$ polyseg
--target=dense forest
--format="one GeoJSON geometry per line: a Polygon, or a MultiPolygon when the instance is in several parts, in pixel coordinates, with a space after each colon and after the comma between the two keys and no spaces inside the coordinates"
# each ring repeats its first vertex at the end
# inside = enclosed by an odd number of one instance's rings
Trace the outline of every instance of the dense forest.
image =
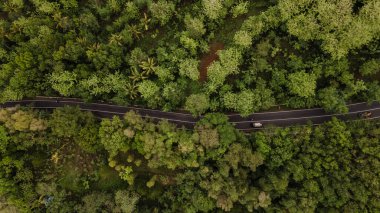
{"type": "Polygon", "coordinates": [[[184,108],[197,115],[207,112],[236,111],[244,115],[279,104],[292,108],[305,108],[320,106],[331,112],[346,112],[345,103],[351,101],[371,101],[380,99],[379,73],[380,67],[379,37],[380,33],[380,2],[376,0],[260,0],[251,1],[235,0],[45,0],[2,0],[0,4],[0,101],[15,100],[39,95],[76,97],[88,100],[104,100],[126,105],[135,104],[166,110],[184,108]]]}
{"type": "Polygon", "coordinates": [[[238,131],[224,113],[234,111],[244,116],[280,105],[290,109],[320,107],[330,113],[347,113],[347,103],[380,101],[380,0],[0,0],[0,103],[39,96],[70,97],[80,98],[88,102],[103,101],[127,106],[134,105],[165,111],[186,110],[196,116],[203,115],[192,130],[186,129],[163,120],[158,123],[131,110],[123,116],[110,119],[99,119],[92,114],[73,107],[64,107],[53,110],[35,110],[25,107],[0,108],[0,212],[50,212],[54,213],[143,212],[281,212],[380,212],[380,120],[342,121],[335,118],[321,125],[296,126],[284,128],[268,127],[248,134],[238,131]]]}
{"type": "Polygon", "coordinates": [[[126,113],[123,118],[104,119],[99,123],[90,112],[81,112],[78,108],[65,107],[57,109],[52,113],[19,108],[0,109],[0,212],[12,212],[16,208],[21,211],[31,212],[204,212],[220,210],[236,212],[259,211],[313,212],[317,210],[321,212],[380,212],[380,142],[380,121],[354,121],[347,123],[335,119],[320,126],[310,126],[268,129],[247,135],[241,133],[228,123],[225,115],[216,113],[206,115],[192,131],[179,128],[165,121],[155,124],[132,111],[126,113]]]}

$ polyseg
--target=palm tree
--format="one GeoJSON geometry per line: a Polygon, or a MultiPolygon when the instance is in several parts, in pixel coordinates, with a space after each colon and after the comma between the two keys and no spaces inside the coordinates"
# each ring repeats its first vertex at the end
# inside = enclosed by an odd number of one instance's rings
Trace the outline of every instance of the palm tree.
{"type": "Polygon", "coordinates": [[[134,82],[134,83],[138,81],[146,79],[147,77],[145,72],[140,72],[136,67],[132,67],[132,71],[131,76],[128,77],[134,82]]]}
{"type": "Polygon", "coordinates": [[[96,52],[100,49],[101,45],[102,44],[96,43],[95,42],[92,46],[88,47],[88,49],[94,52],[96,52]]]}
{"type": "Polygon", "coordinates": [[[61,12],[58,12],[53,15],[53,20],[57,22],[56,27],[57,28],[67,29],[69,25],[69,21],[68,17],[62,17],[62,16],[61,12]]]}
{"type": "Polygon", "coordinates": [[[149,22],[151,21],[150,17],[149,19],[147,15],[144,11],[144,18],[140,19],[140,21],[141,21],[143,25],[145,30],[147,31],[149,28],[149,22]]]}
{"type": "Polygon", "coordinates": [[[148,75],[155,71],[156,67],[155,63],[153,58],[148,58],[147,61],[140,62],[142,63],[139,65],[146,73],[148,75]]]}
{"type": "Polygon", "coordinates": [[[77,37],[76,41],[80,44],[83,45],[87,44],[87,38],[85,37],[77,37]]]}
{"type": "Polygon", "coordinates": [[[116,44],[120,46],[122,45],[122,36],[118,34],[112,34],[110,38],[109,39],[109,43],[112,44],[116,44]]]}
{"type": "Polygon", "coordinates": [[[132,82],[128,82],[126,85],[126,90],[128,94],[131,99],[135,99],[137,97],[138,93],[137,87],[138,88],[134,81],[132,82]]]}
{"type": "Polygon", "coordinates": [[[140,39],[140,35],[142,35],[141,31],[140,31],[138,26],[136,25],[128,25],[128,32],[129,32],[138,39],[140,39]]]}

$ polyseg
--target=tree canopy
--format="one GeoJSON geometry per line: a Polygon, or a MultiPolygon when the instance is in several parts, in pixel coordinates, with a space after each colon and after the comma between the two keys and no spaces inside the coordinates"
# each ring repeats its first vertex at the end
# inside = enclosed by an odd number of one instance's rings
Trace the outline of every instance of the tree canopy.
{"type": "Polygon", "coordinates": [[[260,2],[228,0],[204,0],[193,2],[177,0],[132,1],[124,0],[96,1],[61,0],[57,1],[39,0],[32,1],[18,0],[3,0],[0,6],[0,102],[42,95],[75,97],[91,100],[109,101],[125,105],[139,105],[166,110],[185,108],[189,105],[186,97],[202,94],[207,94],[211,105],[200,112],[238,111],[247,114],[266,109],[268,105],[242,106],[227,104],[226,100],[236,96],[256,97],[248,100],[267,100],[270,93],[270,104],[283,104],[290,108],[311,107],[323,107],[327,110],[337,109],[325,103],[325,91],[335,89],[340,98],[331,102],[369,101],[378,100],[374,88],[378,86],[378,66],[379,2],[375,0],[299,1],[285,0],[260,2]],[[265,92],[256,94],[255,90],[261,84],[265,84],[265,92]]]}
{"type": "Polygon", "coordinates": [[[82,112],[76,108],[65,107],[55,110],[51,113],[18,108],[4,109],[0,110],[0,192],[2,203],[0,210],[5,211],[12,209],[19,211],[49,212],[53,211],[68,212],[136,212],[164,211],[168,212],[191,211],[221,211],[242,212],[288,210],[293,212],[306,211],[310,212],[331,210],[363,212],[369,209],[375,211],[379,210],[378,200],[379,196],[379,148],[380,122],[376,120],[344,122],[335,118],[319,126],[308,125],[300,127],[270,128],[247,135],[235,129],[226,116],[219,113],[207,114],[198,122],[193,130],[186,130],[164,120],[154,123],[133,111],[128,112],[124,116],[98,121],[89,112],[82,112]]]}

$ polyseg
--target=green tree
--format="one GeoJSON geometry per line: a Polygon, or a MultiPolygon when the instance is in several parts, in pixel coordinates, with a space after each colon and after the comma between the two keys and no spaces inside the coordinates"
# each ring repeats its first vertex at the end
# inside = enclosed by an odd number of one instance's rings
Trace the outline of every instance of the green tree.
{"type": "Polygon", "coordinates": [[[191,16],[187,14],[184,19],[185,24],[187,32],[188,32],[190,37],[195,38],[199,38],[206,33],[206,30],[202,19],[198,17],[191,17],[191,16]]]}
{"type": "Polygon", "coordinates": [[[227,76],[231,74],[238,74],[240,70],[239,71],[239,66],[241,62],[242,56],[241,51],[235,48],[229,48],[229,49],[218,51],[218,56],[219,54],[220,61],[214,61],[208,68],[207,74],[208,80],[209,80],[207,84],[208,90],[210,93],[215,92],[218,87],[222,86],[227,76]]]}
{"type": "Polygon", "coordinates": [[[336,113],[344,113],[348,112],[348,108],[347,107],[344,99],[337,89],[333,87],[328,87],[323,89],[318,92],[318,96],[320,100],[321,105],[326,111],[336,113]]]}
{"type": "Polygon", "coordinates": [[[231,13],[233,18],[235,18],[239,16],[239,15],[246,14],[248,11],[249,2],[241,2],[239,3],[233,7],[231,9],[231,13]]]}
{"type": "Polygon", "coordinates": [[[180,106],[183,102],[185,98],[185,88],[180,84],[175,82],[171,82],[167,84],[166,84],[163,90],[162,95],[165,99],[167,102],[164,107],[164,109],[169,109],[167,110],[173,109],[178,106],[180,106]]]}
{"type": "Polygon", "coordinates": [[[199,73],[198,66],[199,68],[199,63],[197,60],[193,59],[187,59],[185,60],[179,64],[179,72],[181,76],[187,77],[195,81],[199,80],[199,73]]]}
{"type": "Polygon", "coordinates": [[[252,39],[248,32],[246,31],[240,31],[236,32],[236,33],[234,37],[234,40],[235,44],[236,44],[242,47],[246,48],[251,46],[252,44],[252,39]]]}
{"type": "Polygon", "coordinates": [[[93,192],[93,193],[83,196],[82,200],[83,204],[82,205],[78,205],[76,208],[79,213],[92,212],[102,211],[106,211],[110,209],[115,209],[115,205],[113,201],[112,200],[112,196],[109,194],[102,192],[93,192]]]}
{"type": "Polygon", "coordinates": [[[373,16],[368,14],[378,14],[379,9],[378,4],[374,1],[367,1],[359,9],[356,16],[353,10],[356,7],[351,0],[344,0],[332,2],[328,1],[320,1],[316,4],[312,4],[309,10],[302,10],[312,2],[308,0],[294,3],[285,0],[280,2],[280,6],[283,18],[287,20],[289,33],[298,37],[304,40],[322,40],[322,49],[326,52],[331,54],[333,58],[339,59],[347,55],[350,50],[360,47],[372,41],[376,36],[380,29],[374,22],[379,20],[380,16],[376,15],[373,16]]]}
{"type": "Polygon", "coordinates": [[[315,95],[316,83],[316,79],[315,75],[306,73],[304,71],[300,71],[300,72],[293,73],[288,76],[289,80],[288,87],[291,93],[297,95],[301,97],[311,97],[315,95]]]}
{"type": "Polygon", "coordinates": [[[222,18],[226,15],[227,11],[224,5],[223,6],[223,1],[219,0],[202,0],[203,11],[206,16],[210,19],[212,20],[216,20],[220,18],[222,18]]]}
{"type": "Polygon", "coordinates": [[[365,76],[375,75],[376,73],[380,72],[380,60],[373,59],[366,62],[361,66],[359,70],[362,75],[365,76]]]}
{"type": "Polygon", "coordinates": [[[136,67],[144,61],[146,61],[148,59],[148,55],[139,48],[134,48],[130,53],[130,55],[127,55],[126,60],[130,66],[134,66],[136,67]]]}
{"type": "Polygon", "coordinates": [[[75,84],[76,84],[77,76],[76,74],[68,71],[65,71],[60,73],[54,72],[53,72],[50,78],[50,81],[52,85],[52,88],[57,91],[62,95],[65,96],[69,96],[74,94],[75,84]]]}
{"type": "Polygon", "coordinates": [[[375,81],[367,85],[367,91],[366,91],[364,96],[366,101],[370,102],[375,101],[379,101],[380,99],[380,86],[378,81],[375,81]]]}
{"type": "Polygon", "coordinates": [[[201,94],[193,94],[186,98],[185,109],[189,111],[195,116],[199,116],[205,112],[209,107],[210,102],[209,97],[205,94],[199,93],[201,94]]]}
{"type": "Polygon", "coordinates": [[[0,129],[0,153],[4,153],[6,150],[9,139],[9,138],[5,129],[1,124],[0,129]]]}
{"type": "Polygon", "coordinates": [[[123,130],[124,124],[120,118],[115,116],[114,116],[112,120],[106,119],[103,120],[99,129],[99,133],[100,141],[103,145],[106,150],[108,151],[110,158],[112,158],[118,154],[118,152],[125,152],[129,150],[130,146],[128,142],[128,138],[124,135],[123,130]]]}
{"type": "Polygon", "coordinates": [[[65,107],[54,110],[49,121],[49,126],[51,127],[52,131],[53,134],[58,136],[59,137],[71,137],[75,136],[78,132],[80,127],[79,126],[80,117],[79,114],[81,113],[79,108],[65,106],[65,107]]]}
{"type": "Polygon", "coordinates": [[[173,81],[175,77],[174,76],[171,69],[166,67],[158,66],[154,69],[155,74],[158,76],[158,77],[160,81],[164,82],[173,81]]]}
{"type": "Polygon", "coordinates": [[[120,208],[123,213],[131,213],[135,211],[136,211],[137,207],[136,206],[141,196],[135,192],[130,190],[117,190],[114,197],[116,205],[120,208]]]}
{"type": "Polygon", "coordinates": [[[225,94],[223,98],[224,106],[229,109],[232,109],[240,113],[244,116],[246,116],[253,112],[256,107],[252,104],[257,101],[255,99],[259,98],[253,93],[253,92],[249,90],[245,90],[238,94],[234,94],[230,92],[225,94]]]}
{"type": "Polygon", "coordinates": [[[149,4],[149,10],[152,14],[153,17],[159,21],[162,26],[166,24],[170,19],[172,15],[175,10],[175,4],[172,2],[164,0],[159,0],[156,2],[152,2],[154,3],[149,4]]]}
{"type": "Polygon", "coordinates": [[[199,45],[198,41],[189,37],[189,36],[184,33],[180,36],[180,42],[183,46],[186,49],[193,55],[195,55],[197,51],[197,49],[199,45]]]}
{"type": "Polygon", "coordinates": [[[272,91],[265,88],[265,84],[259,81],[256,89],[252,90],[244,90],[238,93],[234,93],[228,92],[224,94],[223,98],[223,102],[224,106],[228,109],[232,109],[238,112],[243,116],[247,116],[250,114],[262,109],[267,109],[273,106],[275,102],[272,96],[272,91]]]}
{"type": "Polygon", "coordinates": [[[22,0],[13,0],[11,1],[5,1],[3,7],[4,11],[13,12],[18,12],[24,8],[24,1],[22,0]]]}
{"type": "Polygon", "coordinates": [[[159,91],[160,89],[154,82],[149,80],[144,80],[146,81],[142,81],[138,86],[138,90],[141,94],[144,99],[148,100],[155,97],[159,91]]]}

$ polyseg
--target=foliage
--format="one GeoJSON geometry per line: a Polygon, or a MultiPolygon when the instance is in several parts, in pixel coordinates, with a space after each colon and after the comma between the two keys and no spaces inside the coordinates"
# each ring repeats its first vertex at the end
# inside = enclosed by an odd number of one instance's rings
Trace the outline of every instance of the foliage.
{"type": "Polygon", "coordinates": [[[135,211],[136,209],[136,205],[139,199],[140,199],[140,195],[133,191],[128,190],[120,190],[115,193],[115,202],[120,208],[123,213],[131,213],[135,211]]]}
{"type": "Polygon", "coordinates": [[[274,211],[281,209],[292,211],[324,211],[328,209],[339,211],[353,210],[362,211],[366,209],[378,211],[379,178],[378,169],[380,125],[379,120],[353,121],[345,123],[335,118],[323,125],[281,128],[270,128],[252,133],[248,136],[236,130],[225,115],[218,113],[208,114],[195,124],[194,130],[187,130],[165,121],[153,122],[132,111],[126,113],[122,120],[117,116],[111,120],[105,119],[99,123],[91,119],[92,115],[80,111],[76,108],[65,107],[54,111],[51,115],[45,114],[44,121],[50,125],[37,131],[30,130],[26,126],[9,120],[15,113],[18,122],[25,121],[17,116],[40,119],[36,111],[15,109],[2,110],[0,114],[0,186],[1,202],[6,202],[7,206],[0,205],[1,209],[17,209],[16,211],[59,212],[108,212],[163,211],[168,212],[229,211],[233,212],[274,211]],[[77,141],[77,134],[69,135],[73,131],[85,131],[94,134],[93,141],[84,146],[77,141]],[[96,153],[87,151],[91,145],[103,144],[96,148],[96,153]],[[68,118],[73,128],[67,126],[68,118]],[[62,129],[66,130],[68,134],[63,134],[62,129]]]}
{"type": "Polygon", "coordinates": [[[186,28],[187,31],[192,38],[198,38],[205,34],[206,32],[205,26],[202,18],[195,17],[191,17],[191,16],[187,14],[185,17],[184,21],[186,28]]]}
{"type": "Polygon", "coordinates": [[[114,157],[118,152],[119,151],[128,151],[129,149],[128,140],[121,129],[124,125],[122,121],[117,117],[115,117],[111,120],[107,119],[102,121],[101,125],[99,129],[99,133],[100,141],[103,145],[105,149],[109,152],[111,157],[114,157]]]}
{"type": "Polygon", "coordinates": [[[239,3],[233,7],[231,9],[232,17],[235,18],[240,15],[244,14],[248,12],[248,8],[249,2],[241,2],[239,3]]]}
{"type": "Polygon", "coordinates": [[[79,97],[86,100],[100,100],[132,105],[141,105],[166,111],[184,108],[202,119],[196,123],[184,123],[184,127],[195,125],[194,130],[188,130],[165,121],[144,118],[135,112],[129,112],[122,118],[104,119],[99,123],[91,113],[81,112],[79,108],[60,107],[51,113],[21,108],[0,109],[0,211],[39,212],[249,212],[359,212],[379,212],[379,121],[345,122],[335,119],[320,126],[308,126],[279,129],[272,128],[246,135],[236,130],[225,115],[218,113],[205,115],[206,112],[238,111],[243,117],[280,103],[293,108],[322,107],[330,113],[348,113],[347,102],[380,101],[379,59],[380,5],[378,0],[301,0],[255,1],[213,0],[190,1],[148,0],[91,0],[87,1],[69,0],[2,0],[0,6],[0,102],[30,98],[40,95],[79,97]]]}
{"type": "Polygon", "coordinates": [[[192,80],[197,81],[199,78],[199,73],[198,69],[199,63],[197,60],[193,59],[185,59],[179,66],[179,71],[180,75],[190,78],[192,80]]]}
{"type": "Polygon", "coordinates": [[[209,19],[214,20],[215,20],[219,18],[223,18],[223,17],[226,13],[227,12],[226,9],[223,5],[223,1],[219,0],[202,0],[203,11],[204,13],[209,19]]]}
{"type": "Polygon", "coordinates": [[[323,50],[330,54],[335,58],[341,58],[345,56],[349,50],[357,48],[367,44],[376,37],[379,29],[375,23],[379,20],[380,16],[376,15],[372,16],[368,14],[378,14],[379,8],[378,2],[374,1],[367,1],[362,7],[358,8],[357,16],[353,12],[354,2],[350,0],[335,1],[337,2],[320,1],[312,6],[308,12],[302,12],[298,15],[288,21],[288,25],[289,33],[296,36],[301,39],[306,40],[321,40],[323,50]],[[362,32],[359,34],[355,32],[362,32]]]}
{"type": "Polygon", "coordinates": [[[379,207],[373,206],[372,199],[377,199],[375,193],[378,189],[368,190],[371,183],[372,176],[371,172],[367,173],[369,168],[374,169],[372,162],[375,158],[367,156],[364,161],[365,150],[367,146],[372,146],[375,139],[372,131],[378,129],[378,123],[367,132],[369,125],[374,125],[367,122],[353,122],[348,125],[334,118],[333,120],[320,127],[314,128],[310,127],[279,130],[275,133],[276,137],[258,133],[255,140],[262,146],[265,144],[269,149],[266,155],[279,162],[268,167],[264,168],[263,172],[271,171],[268,180],[261,179],[259,182],[261,186],[271,191],[278,191],[278,195],[271,193],[271,198],[275,197],[280,201],[267,209],[286,208],[295,211],[309,211],[322,210],[331,208],[338,209],[343,209],[354,208],[358,210],[365,208],[374,209],[379,207]],[[271,166],[277,168],[272,170],[271,166]],[[283,144],[281,144],[286,141],[290,141],[283,144]],[[302,194],[302,198],[298,197],[302,194]]]}
{"type": "Polygon", "coordinates": [[[331,87],[330,88],[326,88],[322,90],[319,91],[319,96],[321,103],[322,106],[329,112],[341,113],[345,113],[348,112],[348,109],[346,105],[345,104],[344,100],[337,90],[335,88],[331,87]]]}
{"type": "Polygon", "coordinates": [[[203,94],[193,94],[186,99],[185,109],[192,113],[194,115],[198,116],[205,112],[209,107],[209,98],[207,95],[203,94]]]}
{"type": "Polygon", "coordinates": [[[151,3],[149,6],[149,9],[152,14],[153,17],[157,19],[160,23],[161,25],[165,25],[170,19],[175,9],[175,4],[169,1],[169,2],[165,0],[159,0],[159,1],[151,3]]]}
{"type": "Polygon", "coordinates": [[[291,93],[303,97],[310,97],[315,95],[316,84],[315,77],[313,74],[308,74],[302,71],[300,72],[293,73],[289,75],[289,84],[288,86],[291,93]]]}
{"type": "Polygon", "coordinates": [[[237,96],[255,90],[259,81],[265,83],[265,97],[256,94],[255,100],[269,100],[267,94],[271,93],[271,102],[294,108],[309,107],[328,107],[327,103],[322,103],[320,95],[333,88],[341,98],[334,102],[343,103],[360,100],[371,101],[377,97],[378,75],[378,65],[379,3],[375,0],[358,1],[348,0],[329,1],[293,0],[265,1],[258,2],[226,0],[176,1],[160,0],[139,0],[131,1],[119,0],[95,1],[59,0],[55,1],[37,0],[29,2],[18,0],[5,0],[0,3],[2,10],[0,24],[0,101],[17,100],[41,95],[78,97],[87,100],[97,100],[117,102],[121,104],[142,105],[167,111],[184,108],[188,97],[202,93],[207,94],[212,111],[235,110],[249,112],[267,109],[267,105],[241,106],[225,105],[225,97],[237,96]]]}
{"type": "Polygon", "coordinates": [[[360,73],[365,76],[372,75],[374,75],[380,71],[380,60],[372,59],[372,60],[365,62],[360,68],[360,73]]]}
{"type": "Polygon", "coordinates": [[[246,48],[251,46],[252,45],[252,41],[251,41],[252,39],[248,32],[246,31],[240,31],[236,32],[236,33],[234,37],[234,41],[236,44],[246,48]]]}
{"type": "Polygon", "coordinates": [[[259,83],[257,88],[253,90],[245,90],[237,94],[231,93],[226,93],[223,98],[224,102],[224,106],[229,109],[232,109],[238,112],[243,116],[247,116],[252,113],[260,109],[268,109],[274,105],[274,100],[272,96],[272,92],[264,87],[266,85],[259,83]]]}
{"type": "Polygon", "coordinates": [[[76,93],[72,92],[74,91],[71,91],[74,87],[76,80],[76,74],[65,71],[61,73],[52,73],[51,79],[50,80],[52,84],[52,88],[57,91],[62,95],[64,96],[68,96],[76,93]]]}

